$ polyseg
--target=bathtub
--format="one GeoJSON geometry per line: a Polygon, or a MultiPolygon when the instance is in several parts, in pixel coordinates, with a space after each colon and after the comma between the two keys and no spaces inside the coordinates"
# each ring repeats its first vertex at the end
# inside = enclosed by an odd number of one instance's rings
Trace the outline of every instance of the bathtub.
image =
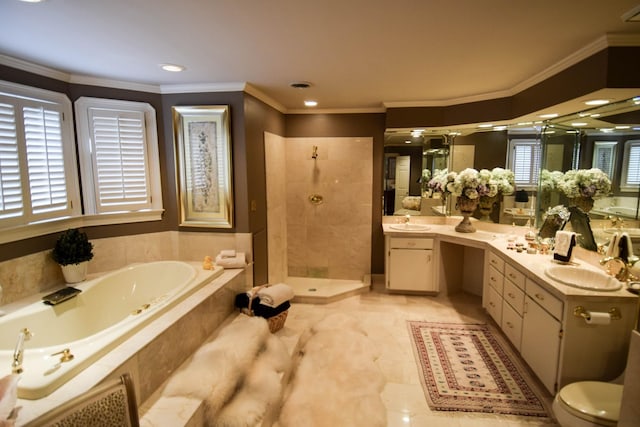
{"type": "MultiPolygon", "coordinates": [[[[49,394],[139,330],[145,325],[198,289],[202,283],[195,279],[198,273],[197,268],[190,264],[178,261],[161,261],[129,266],[89,281],[74,285],[82,293],[53,307],[38,301],[0,318],[0,365],[10,369],[14,350],[19,332],[26,327],[33,335],[24,345],[23,373],[18,384],[18,397],[25,399],[39,399],[49,394]],[[72,360],[62,361],[65,348],[74,356],[72,360]]],[[[213,279],[223,273],[222,268],[216,267],[209,278],[213,279]]]]}

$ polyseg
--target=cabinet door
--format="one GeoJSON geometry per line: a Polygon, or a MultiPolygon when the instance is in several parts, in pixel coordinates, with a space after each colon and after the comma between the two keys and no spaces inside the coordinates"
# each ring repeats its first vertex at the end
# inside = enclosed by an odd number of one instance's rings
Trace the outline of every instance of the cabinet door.
{"type": "Polygon", "coordinates": [[[433,267],[432,250],[396,249],[391,249],[389,253],[389,269],[388,288],[395,290],[424,291],[436,291],[435,282],[433,279],[433,267]]]}
{"type": "Polygon", "coordinates": [[[548,313],[535,302],[531,297],[527,295],[525,302],[522,331],[521,344],[521,352],[522,356],[551,394],[555,394],[560,346],[560,333],[561,327],[560,322],[548,313]]]}
{"type": "Polygon", "coordinates": [[[489,286],[487,294],[487,301],[485,302],[485,306],[488,312],[498,325],[501,325],[502,319],[502,298],[495,289],[491,286],[489,286]]]}

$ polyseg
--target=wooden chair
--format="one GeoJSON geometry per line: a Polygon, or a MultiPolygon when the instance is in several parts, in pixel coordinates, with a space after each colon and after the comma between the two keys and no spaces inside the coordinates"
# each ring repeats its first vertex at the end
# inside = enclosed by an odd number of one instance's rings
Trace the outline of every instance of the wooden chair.
{"type": "Polygon", "coordinates": [[[51,427],[139,427],[139,421],[134,386],[129,374],[125,373],[119,378],[97,386],[85,393],[53,409],[26,425],[30,427],[51,427]]]}

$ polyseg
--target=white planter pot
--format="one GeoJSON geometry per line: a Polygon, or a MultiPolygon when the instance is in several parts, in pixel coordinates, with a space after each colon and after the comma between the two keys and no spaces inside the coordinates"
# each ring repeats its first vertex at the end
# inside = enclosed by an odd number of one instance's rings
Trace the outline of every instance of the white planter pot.
{"type": "Polygon", "coordinates": [[[62,272],[64,277],[67,284],[71,284],[80,282],[85,280],[87,272],[88,260],[80,263],[76,264],[61,265],[62,272]]]}

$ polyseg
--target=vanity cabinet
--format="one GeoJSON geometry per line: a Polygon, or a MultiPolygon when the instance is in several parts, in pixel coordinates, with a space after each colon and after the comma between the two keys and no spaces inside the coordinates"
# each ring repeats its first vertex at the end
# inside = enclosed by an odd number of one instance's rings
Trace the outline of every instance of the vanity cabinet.
{"type": "Polygon", "coordinates": [[[562,331],[561,317],[564,303],[551,295],[534,282],[527,278],[525,307],[522,328],[522,337],[521,354],[523,358],[550,392],[555,393],[557,386],[558,368],[562,331]]]}
{"type": "Polygon", "coordinates": [[[430,238],[396,237],[387,236],[385,240],[386,246],[386,288],[390,290],[422,292],[438,292],[436,281],[434,279],[434,261],[433,257],[434,247],[434,239],[430,238]]]}
{"type": "Polygon", "coordinates": [[[542,288],[514,266],[490,250],[487,257],[488,272],[485,278],[486,283],[483,292],[483,304],[489,314],[500,327],[502,331],[551,393],[555,392],[558,374],[558,366],[561,338],[561,323],[563,303],[542,288]]]}

